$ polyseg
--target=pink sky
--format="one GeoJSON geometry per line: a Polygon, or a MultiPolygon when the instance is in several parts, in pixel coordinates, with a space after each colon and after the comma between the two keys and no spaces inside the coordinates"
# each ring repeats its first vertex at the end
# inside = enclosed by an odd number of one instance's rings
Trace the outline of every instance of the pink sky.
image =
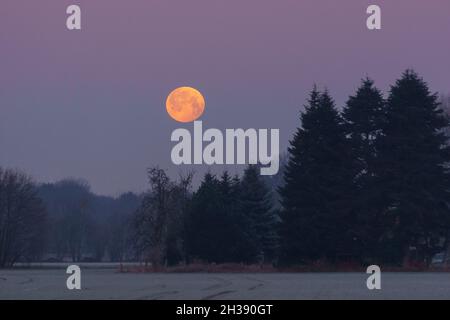
{"type": "Polygon", "coordinates": [[[202,118],[205,127],[230,128],[280,128],[283,148],[298,124],[297,115],[313,82],[328,88],[340,107],[357,86],[360,78],[369,75],[384,92],[406,68],[414,67],[429,83],[433,91],[450,93],[450,0],[412,0],[378,1],[356,0],[126,0],[38,0],[1,0],[0,8],[0,165],[21,168],[41,181],[53,181],[67,176],[80,177],[89,180],[95,192],[113,194],[129,190],[140,191],[146,188],[145,168],[156,163],[175,174],[180,169],[170,164],[170,132],[180,126],[165,114],[164,102],[167,94],[175,87],[185,85],[196,87],[205,95],[207,107],[202,118]],[[382,9],[383,30],[372,32],[365,28],[366,9],[369,4],[379,4],[382,9]],[[82,7],[82,31],[68,31],[65,27],[65,9],[71,3],[82,7]]]}

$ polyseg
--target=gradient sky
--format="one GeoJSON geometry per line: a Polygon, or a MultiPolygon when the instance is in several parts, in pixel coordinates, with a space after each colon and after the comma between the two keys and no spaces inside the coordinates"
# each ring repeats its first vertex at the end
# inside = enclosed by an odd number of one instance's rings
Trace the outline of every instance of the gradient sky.
{"type": "Polygon", "coordinates": [[[2,0],[0,6],[0,166],[19,168],[32,175],[38,181],[54,181],[66,177],[80,177],[88,180],[96,193],[114,195],[130,190],[141,191],[147,189],[145,169],[157,163],[175,176],[181,169],[170,163],[170,134],[174,128],[192,126],[175,122],[167,116],[164,104],[167,94],[176,87],[186,85],[198,88],[206,98],[206,109],[202,118],[204,127],[231,128],[280,128],[282,149],[286,146],[298,122],[298,113],[313,83],[328,88],[339,106],[353,93],[362,77],[369,75],[384,92],[406,68],[414,68],[428,81],[433,91],[450,93],[450,0],[340,0],[74,0],[2,0]],[[66,6],[77,3],[82,9],[82,31],[68,31],[65,26],[66,6]],[[383,29],[375,32],[365,29],[366,9],[369,4],[381,5],[383,29]]]}

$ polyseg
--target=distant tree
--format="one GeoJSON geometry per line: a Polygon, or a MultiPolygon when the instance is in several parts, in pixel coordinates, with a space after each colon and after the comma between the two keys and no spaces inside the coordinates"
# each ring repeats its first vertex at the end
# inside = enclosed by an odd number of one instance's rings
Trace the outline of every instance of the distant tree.
{"type": "Polygon", "coordinates": [[[281,229],[281,254],[280,258],[282,263],[300,263],[317,259],[325,258],[333,261],[348,254],[347,250],[353,246],[352,239],[349,233],[347,223],[353,219],[350,215],[348,203],[351,198],[352,182],[352,172],[350,168],[350,148],[346,139],[345,132],[341,117],[335,107],[332,99],[327,92],[321,94],[315,87],[311,93],[308,103],[305,107],[305,111],[301,115],[301,124],[290,143],[288,163],[284,173],[285,182],[280,191],[282,208],[281,215],[282,222],[281,229]]]}
{"type": "Polygon", "coordinates": [[[92,196],[88,183],[82,180],[70,179],[66,179],[53,184],[45,184],[39,188],[39,195],[43,199],[47,209],[49,218],[49,233],[50,251],[55,252],[57,259],[63,260],[68,254],[73,262],[81,261],[83,257],[83,252],[86,252],[89,245],[89,241],[93,231],[92,226],[92,196]]]}
{"type": "Polygon", "coordinates": [[[66,179],[53,183],[42,184],[38,188],[38,192],[43,201],[48,212],[46,258],[55,258],[59,260],[70,258],[75,261],[102,261],[107,260],[120,261],[133,259],[132,243],[130,242],[131,232],[131,218],[142,199],[131,192],[124,194],[117,198],[95,194],[90,191],[89,184],[83,180],[71,179],[66,179]]]}
{"type": "Polygon", "coordinates": [[[382,128],[385,117],[385,103],[381,92],[374,86],[374,82],[370,79],[366,78],[362,82],[355,95],[350,97],[347,102],[342,114],[345,122],[346,135],[350,143],[352,155],[351,159],[353,167],[353,193],[354,197],[350,203],[352,207],[354,220],[348,221],[349,230],[353,235],[355,242],[352,248],[354,255],[362,259],[373,257],[381,232],[382,225],[378,224],[377,215],[380,209],[376,189],[380,186],[375,186],[375,163],[377,154],[376,143],[382,132],[382,128]]]}
{"type": "Polygon", "coordinates": [[[37,195],[36,186],[29,177],[20,172],[12,170],[0,168],[0,267],[9,267],[19,260],[37,260],[42,253],[45,240],[45,227],[46,217],[45,208],[42,202],[37,195]]]}
{"type": "Polygon", "coordinates": [[[401,263],[403,258],[414,250],[416,259],[429,263],[433,254],[442,250],[442,240],[447,233],[450,226],[449,197],[450,176],[446,165],[450,160],[450,155],[444,130],[449,123],[438,103],[437,95],[431,93],[426,83],[413,70],[407,70],[391,89],[387,103],[386,120],[383,130],[383,134],[378,141],[377,173],[384,206],[382,217],[385,227],[385,231],[382,244],[385,262],[401,263]]]}
{"type": "Polygon", "coordinates": [[[248,243],[246,247],[251,249],[247,254],[247,259],[251,262],[272,262],[275,257],[278,244],[278,225],[279,219],[276,212],[273,208],[273,202],[272,195],[259,173],[259,168],[254,165],[249,165],[245,171],[240,186],[240,191],[238,195],[239,201],[239,209],[245,219],[241,220],[247,223],[246,233],[248,243]]]}
{"type": "Polygon", "coordinates": [[[137,210],[142,200],[140,197],[133,193],[129,192],[122,195],[114,201],[114,206],[108,220],[105,224],[105,227],[107,231],[108,239],[107,251],[111,261],[120,261],[131,260],[133,257],[130,240],[133,230],[131,229],[133,213],[137,210]]]}

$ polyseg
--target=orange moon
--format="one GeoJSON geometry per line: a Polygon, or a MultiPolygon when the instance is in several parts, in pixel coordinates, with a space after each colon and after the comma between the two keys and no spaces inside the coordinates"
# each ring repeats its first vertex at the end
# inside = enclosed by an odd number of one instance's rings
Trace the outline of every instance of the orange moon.
{"type": "Polygon", "coordinates": [[[202,114],[204,110],[205,106],[205,102],[204,98],[200,92],[194,88],[190,87],[180,87],[173,90],[168,96],[166,100],[166,109],[169,115],[175,120],[179,122],[184,122],[184,123],[193,121],[199,118],[202,114]]]}

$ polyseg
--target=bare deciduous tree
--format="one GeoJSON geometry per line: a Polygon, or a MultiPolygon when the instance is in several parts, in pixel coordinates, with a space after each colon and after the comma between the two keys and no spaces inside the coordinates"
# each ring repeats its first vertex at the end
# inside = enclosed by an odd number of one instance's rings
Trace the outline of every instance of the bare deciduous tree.
{"type": "Polygon", "coordinates": [[[35,186],[31,179],[26,175],[18,171],[0,168],[0,267],[8,267],[20,260],[36,260],[42,252],[44,244],[45,216],[46,218],[45,209],[37,193],[35,186]]]}
{"type": "Polygon", "coordinates": [[[150,186],[150,190],[144,198],[142,204],[135,213],[134,224],[135,234],[134,241],[134,245],[140,259],[146,262],[151,262],[153,266],[157,267],[170,262],[183,259],[183,243],[182,234],[185,208],[189,194],[189,190],[193,176],[191,172],[186,176],[180,177],[181,181],[177,183],[171,181],[163,170],[156,167],[148,169],[148,174],[150,186]]]}

